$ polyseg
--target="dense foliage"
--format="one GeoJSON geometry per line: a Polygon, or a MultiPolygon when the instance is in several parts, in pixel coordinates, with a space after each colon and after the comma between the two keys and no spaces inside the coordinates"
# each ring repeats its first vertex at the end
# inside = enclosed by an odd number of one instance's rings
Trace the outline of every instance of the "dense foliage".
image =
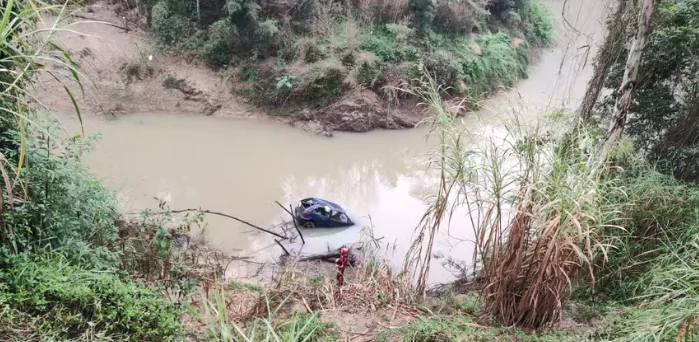
{"type": "MultiPolygon", "coordinates": [[[[37,2],[4,1],[0,6],[0,169],[0,341],[58,340],[79,339],[85,340],[168,341],[181,336],[180,310],[152,285],[133,281],[129,275],[139,270],[123,267],[121,247],[128,248],[130,241],[117,242],[119,231],[115,223],[121,217],[115,196],[95,179],[81,163],[81,155],[90,145],[91,141],[81,136],[67,137],[54,120],[42,114],[47,110],[30,100],[34,97],[27,94],[38,72],[72,75],[75,82],[81,82],[76,66],[68,53],[53,43],[57,28],[37,29],[36,22],[48,14],[58,15],[61,8],[37,2]]],[[[158,241],[170,239],[169,234],[161,234],[158,241]]],[[[73,94],[66,88],[66,97],[73,99],[73,94]]],[[[76,114],[80,119],[80,111],[76,105],[76,114]]]]}
{"type": "Polygon", "coordinates": [[[29,260],[26,256],[6,258],[0,265],[0,284],[3,284],[0,294],[0,307],[4,308],[7,314],[6,323],[11,323],[14,319],[26,324],[26,316],[32,317],[33,330],[40,334],[57,338],[77,338],[83,335],[96,332],[117,337],[121,340],[140,341],[167,341],[180,334],[179,311],[166,298],[138,283],[121,279],[115,275],[72,265],[56,260],[29,260]]]}
{"type": "Polygon", "coordinates": [[[486,10],[470,1],[422,0],[359,0],[346,3],[327,0],[310,0],[296,3],[277,0],[184,1],[160,0],[146,5],[151,17],[151,26],[163,47],[195,51],[199,58],[216,68],[236,68],[238,77],[248,84],[244,92],[259,103],[277,105],[299,103],[318,105],[330,103],[355,86],[367,87],[390,99],[395,99],[389,88],[405,86],[420,75],[423,64],[450,93],[469,96],[475,102],[499,86],[510,86],[526,74],[530,48],[550,44],[552,28],[548,12],[542,5],[523,0],[513,2],[492,0],[486,10]]]}
{"type": "MultiPolygon", "coordinates": [[[[636,148],[644,153],[651,162],[658,162],[663,169],[670,171],[678,178],[689,180],[699,180],[699,61],[696,57],[699,53],[699,1],[695,0],[663,1],[658,7],[653,25],[653,32],[644,53],[628,124],[628,133],[633,137],[636,148]]],[[[622,53],[610,72],[606,86],[617,90],[623,74],[626,53],[622,53]]],[[[614,92],[602,105],[604,111],[613,105],[614,92]]]]}

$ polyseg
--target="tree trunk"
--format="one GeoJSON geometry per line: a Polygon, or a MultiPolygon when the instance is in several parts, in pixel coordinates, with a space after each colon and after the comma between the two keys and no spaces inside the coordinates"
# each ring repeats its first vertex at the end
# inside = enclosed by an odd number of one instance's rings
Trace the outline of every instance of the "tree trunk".
{"type": "Polygon", "coordinates": [[[627,119],[628,113],[636,83],[644,49],[650,35],[654,8],[654,0],[643,0],[643,4],[638,16],[638,26],[636,34],[630,48],[622,81],[612,114],[608,132],[608,137],[604,145],[600,158],[601,162],[606,162],[610,152],[616,145],[623,133],[627,119]]]}
{"type": "Polygon", "coordinates": [[[624,17],[630,0],[620,0],[617,9],[609,19],[608,24],[609,29],[605,40],[596,57],[593,77],[588,84],[584,98],[578,112],[580,125],[587,122],[598,99],[601,91],[604,86],[608,72],[623,50],[623,45],[628,23],[628,19],[624,17]]]}

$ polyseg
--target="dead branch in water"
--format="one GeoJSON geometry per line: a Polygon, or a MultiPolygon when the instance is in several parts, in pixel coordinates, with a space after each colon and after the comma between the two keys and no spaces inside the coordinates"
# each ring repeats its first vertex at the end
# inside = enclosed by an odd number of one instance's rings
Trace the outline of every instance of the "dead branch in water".
{"type": "Polygon", "coordinates": [[[287,256],[291,254],[289,252],[280,242],[280,241],[275,239],[274,241],[280,246],[287,256]]]}
{"type": "Polygon", "coordinates": [[[286,240],[290,239],[289,238],[264,228],[262,228],[253,224],[238,218],[231,215],[226,214],[209,210],[205,210],[195,209],[189,208],[191,209],[171,210],[172,213],[193,212],[201,212],[207,214],[211,214],[229,218],[232,219],[256,229],[286,240]]]}
{"type": "Polygon", "coordinates": [[[280,202],[276,201],[275,202],[276,204],[284,210],[291,216],[294,226],[298,233],[301,238],[303,244],[305,244],[305,240],[297,224],[293,214],[292,211],[292,207],[290,203],[288,211],[280,202]]]}
{"type": "Polygon", "coordinates": [[[339,258],[340,256],[340,252],[338,251],[333,251],[335,252],[330,252],[322,254],[318,254],[300,258],[296,261],[301,262],[310,261],[321,260],[325,261],[327,259],[335,258],[339,258]]]}

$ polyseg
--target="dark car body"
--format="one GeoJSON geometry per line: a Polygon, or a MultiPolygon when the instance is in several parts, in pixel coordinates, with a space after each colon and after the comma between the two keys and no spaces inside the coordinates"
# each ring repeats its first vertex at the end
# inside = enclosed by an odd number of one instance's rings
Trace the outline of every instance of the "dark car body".
{"type": "Polygon", "coordinates": [[[320,198],[307,198],[300,201],[295,210],[294,215],[297,222],[302,226],[307,228],[322,227],[343,227],[350,226],[354,224],[347,215],[344,209],[337,204],[320,198]]]}

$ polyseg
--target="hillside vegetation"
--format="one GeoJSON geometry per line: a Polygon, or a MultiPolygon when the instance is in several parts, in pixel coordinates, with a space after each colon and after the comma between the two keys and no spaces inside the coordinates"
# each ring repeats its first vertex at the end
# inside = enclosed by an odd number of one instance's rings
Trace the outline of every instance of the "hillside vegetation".
{"type": "Polygon", "coordinates": [[[241,85],[238,89],[258,104],[277,106],[296,105],[307,107],[320,107],[333,103],[352,89],[369,88],[387,102],[395,105],[404,94],[396,89],[406,87],[422,75],[423,68],[438,79],[441,86],[452,95],[467,96],[474,104],[499,86],[511,86],[520,78],[525,76],[530,60],[530,49],[551,44],[552,25],[547,10],[538,3],[527,0],[362,0],[344,1],[322,0],[202,0],[198,1],[150,0],[141,8],[148,14],[148,22],[162,48],[173,51],[188,51],[213,68],[227,69],[241,85]]]}
{"type": "MultiPolygon", "coordinates": [[[[340,290],[333,279],[290,266],[281,268],[270,286],[221,281],[221,260],[205,247],[178,248],[180,238],[203,223],[201,214],[177,216],[164,205],[131,217],[120,211],[115,194],[101,185],[79,161],[93,141],[81,135],[66,137],[29,91],[38,72],[69,74],[78,85],[82,81],[70,55],[54,43],[56,28],[37,29],[37,23],[63,10],[43,3],[10,0],[0,3],[0,291],[0,341],[413,341],[695,341],[699,336],[699,190],[697,183],[697,56],[699,52],[699,0],[663,1],[650,16],[638,15],[653,8],[654,1],[622,0],[608,23],[611,33],[595,64],[608,97],[591,96],[594,110],[590,116],[564,112],[549,113],[544,124],[528,126],[514,120],[507,123],[508,139],[493,141],[476,136],[475,144],[465,144],[468,137],[457,117],[447,109],[439,88],[452,84],[425,72],[407,90],[435,111],[434,133],[439,141],[430,164],[441,176],[406,259],[406,266],[399,275],[372,254],[385,249],[377,238],[364,245],[368,258],[352,271],[351,281],[340,290]],[[475,256],[455,248],[453,254],[478,270],[464,268],[463,279],[435,290],[436,297],[424,296],[435,237],[454,209],[465,208],[473,225],[449,229],[474,229],[475,256]],[[609,138],[609,109],[621,95],[620,74],[639,69],[625,131],[609,154],[600,154],[609,138]],[[627,62],[629,37],[648,39],[637,65],[627,62]],[[637,18],[652,20],[654,31],[635,35],[637,18]],[[557,323],[568,317],[576,323],[558,328],[557,323]]],[[[225,63],[260,68],[279,59],[268,36],[251,33],[277,26],[275,35],[284,32],[260,4],[229,2],[230,11],[242,17],[212,19],[211,27],[226,28],[220,21],[230,19],[227,32],[236,38],[228,43],[225,63]],[[255,54],[236,44],[271,47],[255,54]],[[249,13],[266,20],[246,21],[249,13]]],[[[438,49],[418,48],[421,59],[441,51],[458,39],[438,30],[431,16],[418,11],[411,16],[411,37],[403,46],[421,47],[420,39],[444,39],[438,49]]],[[[192,36],[173,36],[172,47],[202,36],[191,17],[216,17],[202,2],[190,12],[165,12],[181,16],[180,29],[192,36]]],[[[506,21],[527,7],[530,15],[537,9],[515,1],[489,4],[489,20],[506,21]]],[[[503,50],[512,51],[510,37],[481,28],[470,32],[485,57],[484,41],[502,38],[503,50]]],[[[192,45],[192,51],[216,51],[211,36],[192,45]]],[[[273,87],[296,89],[296,78],[278,79],[273,87]]],[[[388,32],[390,24],[371,24],[370,37],[388,32]]],[[[167,3],[151,4],[153,25],[167,3]]],[[[333,25],[345,25],[347,17],[339,17],[333,25]]],[[[67,87],[65,96],[74,101],[75,95],[67,87]]],[[[81,108],[74,106],[75,115],[81,120],[81,108]]],[[[330,60],[331,54],[310,64],[330,60]]]]}

